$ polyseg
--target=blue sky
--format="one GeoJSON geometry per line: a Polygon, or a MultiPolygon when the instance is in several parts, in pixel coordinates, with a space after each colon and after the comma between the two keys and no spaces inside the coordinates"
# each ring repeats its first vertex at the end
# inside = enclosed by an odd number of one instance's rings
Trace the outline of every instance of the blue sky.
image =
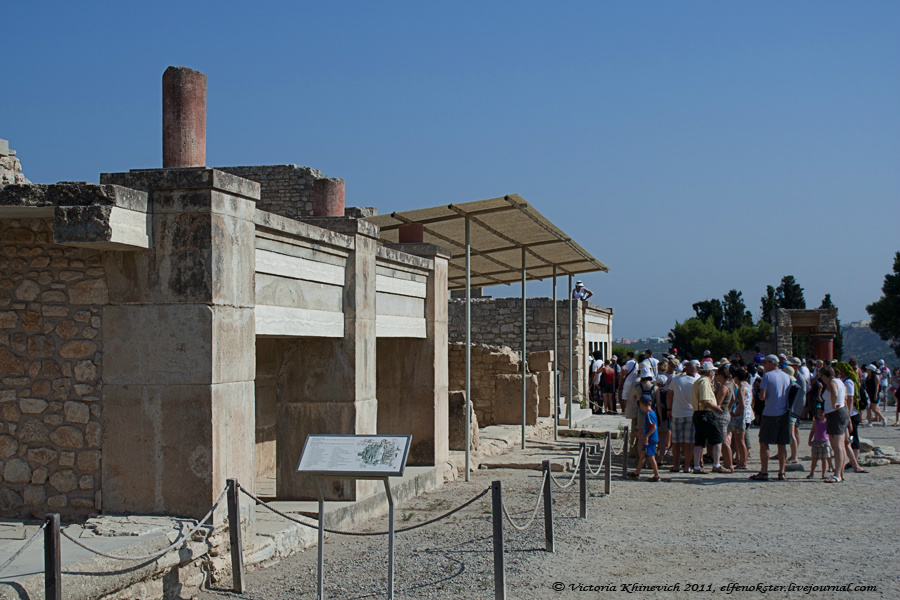
{"type": "MultiPolygon", "coordinates": [[[[900,243],[900,3],[894,2],[642,2],[268,2],[117,3],[17,2],[4,7],[5,60],[0,97],[0,138],[9,139],[31,181],[98,180],[99,173],[161,166],[161,76],[167,65],[186,65],[208,75],[208,165],[297,163],[347,180],[347,205],[378,206],[380,213],[518,193],[612,269],[610,273],[584,276],[598,303],[615,308],[615,336],[664,335],[675,321],[692,316],[691,303],[739,289],[756,317],[766,286],[794,274],[812,306],[830,292],[844,322],[866,318],[865,305],[876,299],[900,243]]],[[[549,295],[549,284],[529,284],[529,295],[549,295]]],[[[518,285],[487,290],[494,295],[519,295],[518,285]]]]}

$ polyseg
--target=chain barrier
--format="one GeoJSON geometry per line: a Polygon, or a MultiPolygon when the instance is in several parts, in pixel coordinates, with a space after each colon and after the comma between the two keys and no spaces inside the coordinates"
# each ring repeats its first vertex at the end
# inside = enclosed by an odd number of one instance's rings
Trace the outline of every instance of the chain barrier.
{"type": "MultiPolygon", "coordinates": [[[[484,496],[491,491],[491,488],[487,488],[480,493],[459,506],[437,517],[406,527],[395,529],[395,534],[410,531],[437,522],[454,514],[467,507],[484,496]]],[[[255,496],[239,485],[240,490],[257,504],[278,515],[292,522],[314,529],[318,529],[318,525],[305,522],[300,520],[274,508],[264,501],[255,496]]],[[[387,535],[390,531],[360,532],[346,531],[333,529],[325,527],[323,531],[334,534],[352,536],[368,536],[387,535]]]]}
{"type": "Polygon", "coordinates": [[[541,492],[543,491],[544,487],[547,483],[547,474],[545,470],[541,484],[538,490],[538,498],[533,512],[531,516],[523,526],[517,525],[511,517],[504,501],[502,504],[502,511],[508,523],[516,529],[522,531],[526,530],[533,522],[537,514],[541,504],[542,496],[541,492]]]}
{"type": "Polygon", "coordinates": [[[103,557],[116,560],[133,561],[148,560],[158,558],[162,556],[174,548],[187,540],[191,539],[193,536],[213,514],[225,496],[228,488],[226,487],[207,514],[186,534],[179,534],[178,538],[168,546],[158,551],[143,555],[134,556],[118,555],[97,550],[88,546],[70,535],[64,530],[60,530],[61,535],[78,546],[86,550],[103,557]]]}
{"type": "MultiPolygon", "coordinates": [[[[624,450],[625,442],[623,437],[623,439],[622,444],[618,450],[612,450],[612,456],[617,456],[621,455],[624,450]]],[[[611,448],[612,449],[612,445],[611,448]]]]}
{"type": "Polygon", "coordinates": [[[0,566],[0,574],[15,561],[35,540],[43,531],[47,525],[46,520],[33,535],[24,543],[22,547],[0,566]]]}
{"type": "Polygon", "coordinates": [[[571,477],[566,484],[560,484],[552,474],[552,469],[549,476],[551,480],[558,488],[563,489],[567,488],[574,484],[576,475],[578,474],[578,468],[583,457],[583,453],[579,451],[579,455],[573,467],[573,472],[571,477]]]}

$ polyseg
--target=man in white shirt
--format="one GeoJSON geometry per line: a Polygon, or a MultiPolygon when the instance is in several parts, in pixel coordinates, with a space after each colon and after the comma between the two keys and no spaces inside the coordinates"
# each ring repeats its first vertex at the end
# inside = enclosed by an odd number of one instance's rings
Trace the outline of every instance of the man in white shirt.
{"type": "Polygon", "coordinates": [[[659,375],[658,367],[659,359],[653,358],[651,349],[647,349],[644,353],[644,362],[649,364],[648,366],[653,374],[654,378],[659,375]]]}
{"type": "Polygon", "coordinates": [[[695,360],[684,363],[684,374],[675,377],[669,382],[666,400],[668,411],[671,417],[672,446],[673,460],[674,466],[669,470],[676,473],[679,469],[679,460],[683,455],[683,471],[687,473],[691,472],[691,463],[693,456],[694,437],[695,433],[693,423],[693,410],[691,400],[691,390],[694,383],[698,378],[697,371],[698,365],[695,360]]]}
{"type": "Polygon", "coordinates": [[[637,376],[637,364],[634,359],[634,351],[628,351],[626,355],[627,362],[622,368],[619,376],[620,386],[620,405],[624,414],[637,376]]]}

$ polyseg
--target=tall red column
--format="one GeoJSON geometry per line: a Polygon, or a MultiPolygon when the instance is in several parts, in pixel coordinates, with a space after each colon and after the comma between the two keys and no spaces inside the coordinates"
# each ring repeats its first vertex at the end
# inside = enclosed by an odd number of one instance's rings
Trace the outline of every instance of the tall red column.
{"type": "Polygon", "coordinates": [[[424,225],[420,223],[408,223],[400,226],[398,231],[399,239],[399,243],[424,243],[424,225]]]}
{"type": "Polygon", "coordinates": [[[314,180],[313,189],[313,215],[316,217],[343,217],[345,214],[345,183],[343,179],[337,178],[323,178],[314,180]]]}
{"type": "Polygon", "coordinates": [[[206,103],[207,79],[204,73],[184,67],[169,66],[163,75],[163,168],[194,167],[206,166],[206,103]]]}
{"type": "Polygon", "coordinates": [[[829,337],[812,337],[812,349],[814,354],[817,359],[827,362],[833,359],[833,338],[829,337]]]}

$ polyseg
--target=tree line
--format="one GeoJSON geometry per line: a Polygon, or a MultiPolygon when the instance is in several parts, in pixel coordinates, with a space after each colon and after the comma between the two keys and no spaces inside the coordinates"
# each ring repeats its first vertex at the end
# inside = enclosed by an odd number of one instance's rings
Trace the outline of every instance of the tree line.
{"type": "MultiPolygon", "coordinates": [[[[802,288],[793,275],[785,275],[777,287],[768,284],[766,294],[760,298],[760,317],[755,322],[744,301],[742,292],[735,289],[729,290],[721,300],[716,298],[699,301],[692,305],[695,315],[681,323],[677,322],[669,334],[671,345],[678,349],[680,355],[689,354],[694,357],[702,356],[704,350],[710,350],[713,358],[730,357],[738,351],[751,350],[760,342],[769,341],[771,334],[771,319],[775,308],[802,309],[807,308],[802,288]]],[[[808,356],[811,352],[811,343],[808,335],[794,335],[794,356],[808,356]]],[[[837,359],[841,356],[842,339],[839,331],[834,343],[834,354],[837,359]]],[[[830,294],[826,294],[818,308],[835,308],[830,294]]]]}

